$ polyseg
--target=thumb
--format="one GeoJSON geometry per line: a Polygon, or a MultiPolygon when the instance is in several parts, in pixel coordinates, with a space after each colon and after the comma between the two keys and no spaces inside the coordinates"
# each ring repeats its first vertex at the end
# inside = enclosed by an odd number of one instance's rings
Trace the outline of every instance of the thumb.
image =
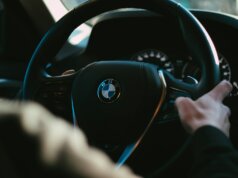
{"type": "Polygon", "coordinates": [[[175,103],[178,110],[179,116],[182,124],[184,128],[188,133],[192,133],[193,131],[193,129],[191,127],[191,123],[193,123],[194,115],[198,114],[197,113],[197,110],[195,104],[195,102],[189,98],[180,97],[176,99],[175,103]]]}
{"type": "Polygon", "coordinates": [[[178,97],[175,102],[175,104],[178,110],[179,114],[179,115],[181,119],[186,118],[189,116],[191,116],[191,114],[194,108],[194,101],[193,101],[189,98],[182,97],[178,97]]]}

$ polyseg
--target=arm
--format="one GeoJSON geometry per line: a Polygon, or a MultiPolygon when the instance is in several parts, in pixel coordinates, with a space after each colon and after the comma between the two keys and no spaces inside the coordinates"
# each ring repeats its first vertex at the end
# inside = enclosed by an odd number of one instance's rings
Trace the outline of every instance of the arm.
{"type": "Polygon", "coordinates": [[[178,98],[176,101],[176,106],[177,106],[182,124],[188,133],[192,134],[192,142],[191,146],[193,153],[193,165],[190,173],[190,177],[215,178],[232,177],[238,177],[238,153],[233,147],[229,139],[229,131],[230,125],[229,120],[230,112],[229,108],[225,106],[222,102],[225,97],[229,94],[232,88],[231,84],[225,81],[223,81],[218,85],[211,91],[195,101],[187,98],[178,98]]]}
{"type": "MultiPolygon", "coordinates": [[[[115,169],[115,164],[110,160],[108,156],[101,151],[88,145],[87,139],[82,131],[78,128],[76,128],[62,119],[55,116],[38,104],[32,103],[20,103],[1,100],[0,103],[0,123],[0,142],[2,137],[7,141],[12,142],[16,142],[16,137],[18,141],[11,150],[25,155],[20,155],[22,160],[24,161],[28,160],[29,164],[38,164],[35,166],[39,166],[36,159],[34,159],[36,152],[32,155],[21,150],[21,144],[27,144],[28,149],[34,149],[32,144],[28,144],[32,141],[37,144],[36,146],[39,151],[41,161],[51,169],[44,167],[38,171],[44,171],[48,174],[53,170],[54,174],[54,177],[62,177],[62,173],[67,175],[64,177],[91,178],[140,178],[136,175],[127,167],[123,166],[119,169],[115,169]],[[10,126],[11,129],[13,125],[15,126],[12,133],[12,137],[7,134],[10,126]],[[17,137],[19,136],[24,133],[23,137],[17,137]],[[8,117],[13,115],[13,119],[8,117]],[[53,168],[61,168],[55,170],[53,168]]],[[[33,177],[27,175],[27,168],[23,173],[23,177],[33,177]]],[[[36,175],[36,177],[41,177],[43,176],[36,175]]],[[[7,151],[10,149],[5,147],[7,151]]],[[[10,156],[13,154],[11,151],[10,156]]],[[[23,161],[21,164],[25,164],[23,161]]]]}
{"type": "Polygon", "coordinates": [[[193,159],[193,163],[191,171],[189,173],[190,177],[203,178],[238,178],[238,152],[233,147],[230,141],[225,134],[215,127],[211,126],[203,126],[197,130],[194,134],[192,138],[192,142],[191,146],[193,151],[192,153],[193,159]]]}

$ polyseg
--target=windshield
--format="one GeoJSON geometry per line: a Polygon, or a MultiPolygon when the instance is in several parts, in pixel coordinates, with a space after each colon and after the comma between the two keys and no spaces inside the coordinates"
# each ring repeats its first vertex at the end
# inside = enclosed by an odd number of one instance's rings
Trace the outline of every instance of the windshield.
{"type": "MultiPolygon", "coordinates": [[[[226,13],[231,15],[235,15],[238,16],[238,0],[175,0],[175,1],[180,3],[186,7],[190,9],[211,10],[213,11],[226,13]]],[[[57,21],[61,18],[68,12],[74,8],[87,1],[89,0],[43,0],[46,6],[49,10],[54,20],[57,21]]],[[[88,35],[89,36],[92,29],[90,24],[85,23],[80,26],[71,34],[69,38],[69,42],[74,45],[81,45],[81,42],[85,42],[86,45],[86,43],[84,39],[88,39],[88,35]]]]}
{"type": "MultiPolygon", "coordinates": [[[[233,15],[238,15],[238,0],[175,0],[175,1],[180,3],[186,7],[190,9],[199,9],[210,10],[214,11],[227,13],[233,15]]],[[[61,0],[61,1],[68,10],[70,10],[74,8],[87,0],[61,0]]]]}
{"type": "Polygon", "coordinates": [[[199,9],[210,10],[214,11],[227,13],[233,15],[238,15],[238,0],[174,0],[182,4],[186,7],[190,9],[199,9]]]}

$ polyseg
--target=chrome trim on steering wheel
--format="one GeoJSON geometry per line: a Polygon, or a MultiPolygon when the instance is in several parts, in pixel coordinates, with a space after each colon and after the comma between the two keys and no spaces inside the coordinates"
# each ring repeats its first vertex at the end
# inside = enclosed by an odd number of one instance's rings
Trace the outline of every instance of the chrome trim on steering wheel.
{"type": "Polygon", "coordinates": [[[150,121],[145,129],[141,135],[136,142],[131,144],[127,146],[119,159],[116,165],[116,169],[120,168],[127,160],[129,158],[139,145],[146,134],[153,123],[160,110],[162,105],[165,100],[167,92],[167,86],[165,78],[162,70],[159,70],[158,73],[159,73],[159,77],[162,82],[162,92],[161,97],[154,112],[150,121]]]}

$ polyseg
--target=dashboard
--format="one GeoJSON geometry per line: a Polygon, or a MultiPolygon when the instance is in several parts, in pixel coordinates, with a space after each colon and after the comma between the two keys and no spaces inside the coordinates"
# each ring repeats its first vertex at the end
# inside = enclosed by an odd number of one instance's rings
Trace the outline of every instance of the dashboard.
{"type": "MultiPolygon", "coordinates": [[[[84,47],[77,48],[77,46],[72,46],[77,52],[70,56],[62,59],[56,59],[53,63],[48,65],[47,72],[51,75],[61,75],[68,71],[78,71],[82,68],[93,62],[99,61],[114,60],[118,61],[123,60],[139,62],[145,62],[155,64],[159,68],[169,72],[177,78],[183,81],[191,84],[195,84],[199,82],[201,75],[200,67],[191,56],[182,36],[178,22],[174,18],[160,15],[156,15],[150,12],[143,10],[129,10],[125,11],[116,11],[104,14],[91,20],[93,28],[90,35],[87,40],[84,47]]],[[[238,103],[237,99],[238,95],[238,73],[237,62],[238,56],[236,44],[238,40],[238,19],[227,15],[203,11],[191,11],[201,22],[207,30],[213,41],[218,52],[221,75],[221,80],[225,79],[230,81],[233,85],[233,90],[228,100],[228,105],[233,111],[235,117],[238,112],[236,107],[238,103]]]]}
{"type": "MultiPolygon", "coordinates": [[[[131,60],[139,62],[144,62],[153,64],[157,65],[159,69],[161,69],[165,70],[173,75],[177,78],[180,79],[185,82],[191,84],[198,84],[199,81],[201,77],[201,71],[198,65],[192,58],[191,56],[177,57],[171,57],[162,51],[161,51],[157,49],[146,49],[136,53],[131,56],[131,60]]],[[[231,80],[232,76],[232,73],[230,65],[228,61],[224,55],[220,53],[218,53],[220,68],[221,80],[226,80],[230,81],[233,85],[233,90],[230,96],[235,97],[233,96],[238,96],[238,85],[237,81],[233,81],[231,80]]]]}
{"type": "MultiPolygon", "coordinates": [[[[83,53],[70,58],[72,61],[71,66],[66,67],[63,62],[61,69],[62,70],[56,74],[64,73],[64,70],[73,69],[77,70],[93,62],[102,60],[130,60],[138,62],[145,62],[154,64],[158,66],[158,68],[163,69],[169,72],[177,78],[191,84],[196,84],[199,82],[201,75],[200,67],[192,58],[182,37],[178,22],[171,17],[160,16],[144,10],[129,10],[127,11],[117,11],[101,15],[96,20],[87,44],[83,53]]],[[[212,39],[218,52],[221,75],[221,79],[229,80],[233,85],[232,97],[238,97],[238,76],[236,66],[236,60],[238,56],[235,45],[238,40],[238,27],[237,19],[233,17],[206,11],[192,11],[199,19],[206,28],[212,39]]]]}

